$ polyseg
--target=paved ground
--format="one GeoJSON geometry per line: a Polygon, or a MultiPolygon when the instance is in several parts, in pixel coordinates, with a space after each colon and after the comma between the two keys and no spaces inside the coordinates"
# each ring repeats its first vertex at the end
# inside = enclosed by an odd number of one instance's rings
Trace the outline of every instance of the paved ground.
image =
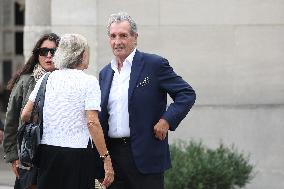
{"type": "Polygon", "coordinates": [[[11,186],[1,186],[0,184],[0,189],[13,189],[13,187],[11,186]]]}
{"type": "MultiPolygon", "coordinates": [[[[14,180],[14,175],[11,170],[9,165],[4,162],[3,157],[3,148],[1,144],[0,146],[0,189],[11,189],[13,188],[14,180]]],[[[4,113],[0,112],[0,118],[4,123],[4,113]]]]}
{"type": "Polygon", "coordinates": [[[4,162],[3,157],[3,149],[1,144],[0,149],[0,189],[12,189],[13,187],[14,179],[14,175],[11,170],[9,165],[4,162]]]}
{"type": "MultiPolygon", "coordinates": [[[[9,164],[5,163],[3,157],[4,157],[3,152],[3,148],[1,143],[0,148],[0,189],[12,189],[14,185],[14,174],[13,174],[9,164]]],[[[4,123],[4,113],[2,112],[0,112],[0,118],[4,123]]]]}

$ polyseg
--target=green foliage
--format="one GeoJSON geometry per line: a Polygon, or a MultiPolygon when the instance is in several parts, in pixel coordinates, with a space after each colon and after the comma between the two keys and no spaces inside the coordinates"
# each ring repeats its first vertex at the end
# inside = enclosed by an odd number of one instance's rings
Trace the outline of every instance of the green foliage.
{"type": "Polygon", "coordinates": [[[249,164],[248,156],[244,156],[244,154],[238,152],[233,146],[229,148],[222,144],[215,150],[204,147],[201,143],[191,142],[187,143],[181,141],[170,146],[172,164],[172,168],[165,173],[165,183],[166,189],[234,189],[243,187],[253,178],[252,174],[253,166],[249,164]]]}

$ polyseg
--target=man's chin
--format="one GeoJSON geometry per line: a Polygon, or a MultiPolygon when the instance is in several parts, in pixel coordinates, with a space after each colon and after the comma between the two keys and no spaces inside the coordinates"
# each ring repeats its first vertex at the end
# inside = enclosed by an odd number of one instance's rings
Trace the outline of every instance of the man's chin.
{"type": "Polygon", "coordinates": [[[115,51],[114,54],[116,57],[121,57],[125,56],[125,53],[122,51],[115,51]]]}
{"type": "Polygon", "coordinates": [[[123,50],[115,50],[113,51],[115,55],[118,54],[124,53],[123,52],[123,50]]]}

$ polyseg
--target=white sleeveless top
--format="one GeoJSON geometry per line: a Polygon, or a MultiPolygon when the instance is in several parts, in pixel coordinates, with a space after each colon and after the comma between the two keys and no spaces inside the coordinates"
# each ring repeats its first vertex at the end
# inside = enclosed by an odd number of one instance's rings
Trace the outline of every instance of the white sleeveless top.
{"type": "MultiPolygon", "coordinates": [[[[90,137],[89,131],[88,130],[85,110],[96,110],[100,111],[100,106],[101,94],[99,85],[97,80],[94,76],[88,75],[81,70],[73,69],[64,69],[62,70],[57,70],[51,73],[48,79],[46,87],[45,102],[43,110],[43,134],[41,142],[43,144],[65,147],[78,148],[86,148],[90,137]]],[[[44,77],[42,77],[37,83],[29,98],[33,102],[35,101],[36,95],[40,85],[44,77]]]]}

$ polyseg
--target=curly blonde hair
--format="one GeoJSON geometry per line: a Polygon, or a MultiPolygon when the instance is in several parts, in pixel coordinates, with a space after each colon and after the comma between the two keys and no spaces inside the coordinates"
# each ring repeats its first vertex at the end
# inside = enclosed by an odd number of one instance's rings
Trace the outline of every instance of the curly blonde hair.
{"type": "Polygon", "coordinates": [[[87,39],[83,36],[79,34],[64,34],[61,38],[57,49],[54,56],[53,60],[55,67],[59,69],[70,68],[74,68],[83,63],[83,54],[88,47],[87,39]]]}

